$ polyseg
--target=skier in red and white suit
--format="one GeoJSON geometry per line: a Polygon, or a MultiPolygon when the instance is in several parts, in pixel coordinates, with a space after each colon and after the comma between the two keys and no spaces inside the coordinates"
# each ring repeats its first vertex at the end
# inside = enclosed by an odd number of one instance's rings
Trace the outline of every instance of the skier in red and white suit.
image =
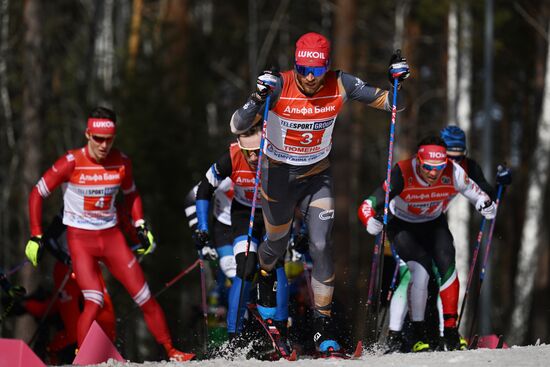
{"type": "Polygon", "coordinates": [[[41,178],[31,192],[29,199],[29,212],[32,237],[27,244],[25,252],[30,261],[36,266],[42,246],[42,202],[54,189],[63,184],[63,193],[64,203],[63,222],[67,227],[67,238],[76,279],[85,299],[84,309],[78,321],[77,340],[79,347],[103,304],[103,288],[98,275],[100,271],[98,261],[102,261],[110,271],[124,286],[143,311],[146,324],[158,343],[162,344],[171,360],[182,361],[193,358],[195,354],[183,353],[173,347],[164,314],[156,300],[152,297],[137,259],[127,245],[118,224],[115,206],[115,198],[120,188],[125,196],[125,204],[130,212],[143,246],[138,252],[144,254],[151,253],[156,246],[152,234],[145,225],[141,198],[135,187],[130,159],[118,150],[112,148],[116,130],[116,116],[114,112],[99,106],[89,115],[86,133],[87,144],[79,149],[71,150],[57,161],[41,178]]]}
{"type": "MultiPolygon", "coordinates": [[[[313,261],[311,286],[314,298],[313,337],[317,351],[326,354],[341,350],[333,329],[331,313],[335,279],[335,273],[332,255],[333,250],[332,231],[335,216],[332,173],[329,157],[332,146],[332,135],[339,112],[346,100],[354,100],[375,108],[391,111],[393,96],[391,92],[372,86],[355,76],[339,70],[330,70],[330,41],[320,34],[311,32],[303,35],[296,42],[294,69],[280,73],[265,71],[258,77],[256,90],[242,107],[233,114],[230,125],[233,133],[238,134],[243,133],[260,121],[267,97],[271,94],[263,155],[261,166],[262,208],[266,226],[267,238],[258,249],[259,264],[266,275],[259,277],[258,283],[266,290],[274,289],[274,276],[270,275],[278,262],[282,259],[287,248],[296,207],[299,206],[308,229],[309,239],[309,252],[313,261]]],[[[392,83],[396,79],[401,82],[409,76],[409,67],[405,59],[393,54],[388,71],[388,76],[392,83]]],[[[267,306],[270,295],[260,292],[258,304],[267,306]]]]}
{"type": "MultiPolygon", "coordinates": [[[[460,166],[447,158],[445,142],[439,137],[428,137],[420,142],[417,155],[412,158],[398,162],[392,171],[390,182],[390,211],[393,216],[388,223],[387,231],[389,239],[401,259],[406,262],[411,272],[410,304],[414,335],[414,341],[411,350],[415,352],[428,350],[432,348],[426,341],[425,314],[429,275],[434,262],[441,280],[440,293],[442,301],[444,320],[444,337],[449,349],[460,349],[460,338],[456,327],[459,287],[459,283],[455,266],[455,250],[444,212],[445,206],[449,198],[459,193],[466,197],[486,219],[493,219],[496,213],[496,208],[493,202],[466,173],[460,166]]],[[[376,235],[382,231],[383,225],[377,215],[383,209],[385,193],[383,188],[379,187],[359,208],[359,217],[371,235],[376,235]]]]}

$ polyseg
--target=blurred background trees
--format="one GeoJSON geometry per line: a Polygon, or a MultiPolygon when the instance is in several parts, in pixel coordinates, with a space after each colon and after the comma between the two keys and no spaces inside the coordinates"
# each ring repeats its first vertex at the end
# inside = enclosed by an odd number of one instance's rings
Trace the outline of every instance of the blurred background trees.
{"type": "MultiPolygon", "coordinates": [[[[99,104],[116,109],[120,122],[116,145],[133,159],[136,180],[159,245],[157,252],[142,263],[153,291],[196,259],[183,211],[183,198],[232,139],[228,124],[231,115],[253,89],[258,72],[273,65],[283,70],[292,67],[295,39],[310,30],[326,34],[333,41],[332,66],[352,73],[374,85],[389,89],[387,66],[392,52],[399,47],[410,63],[412,74],[400,92],[408,107],[398,115],[395,158],[404,159],[413,152],[419,139],[454,122],[468,132],[469,154],[480,162],[492,184],[497,163],[506,162],[514,169],[514,182],[503,198],[493,241],[490,281],[483,288],[491,296],[482,316],[487,329],[496,333],[522,335],[515,343],[550,342],[550,250],[548,234],[548,180],[542,179],[534,221],[540,225],[527,237],[522,234],[526,213],[528,185],[542,173],[536,162],[548,158],[548,149],[534,157],[541,125],[550,118],[542,113],[544,96],[550,10],[548,2],[532,0],[493,0],[491,71],[486,68],[485,1],[423,0],[368,1],[358,0],[245,1],[189,0],[60,0],[56,2],[0,0],[0,267],[8,269],[24,260],[23,248],[28,236],[27,194],[45,169],[66,150],[82,145],[87,112],[99,104]],[[535,302],[521,302],[525,307],[516,311],[523,318],[511,329],[516,296],[526,289],[535,302]],[[516,270],[519,256],[530,256],[528,277],[515,280],[516,275],[526,276],[524,270],[516,270]],[[493,81],[489,110],[485,102],[487,77],[493,81]],[[529,240],[531,250],[520,249],[529,240]],[[488,130],[491,146],[484,138],[488,130]]],[[[385,178],[390,115],[355,104],[347,104],[336,125],[332,158],[334,168],[337,212],[334,240],[337,269],[336,308],[349,332],[360,338],[366,333],[365,305],[373,239],[360,227],[355,215],[358,204],[385,178]]],[[[190,333],[200,300],[198,274],[193,274],[159,297],[179,344],[200,346],[197,329],[190,333]]],[[[130,340],[123,328],[144,329],[138,312],[119,327],[126,356],[134,360],[154,358],[157,352],[147,332],[138,333],[139,343],[130,340]]],[[[46,259],[37,269],[26,267],[11,280],[22,283],[31,292],[40,287],[51,287],[51,259],[46,259]]],[[[479,216],[466,206],[460,209],[463,225],[456,239],[460,254],[468,253],[479,227],[479,216]]],[[[20,319],[1,324],[2,336],[26,338],[33,333],[33,321],[20,319]]],[[[109,284],[120,317],[132,306],[130,297],[111,279],[109,284]]],[[[46,202],[44,219],[49,220],[61,208],[60,192],[46,202]]],[[[458,263],[469,264],[467,255],[458,263]]]]}

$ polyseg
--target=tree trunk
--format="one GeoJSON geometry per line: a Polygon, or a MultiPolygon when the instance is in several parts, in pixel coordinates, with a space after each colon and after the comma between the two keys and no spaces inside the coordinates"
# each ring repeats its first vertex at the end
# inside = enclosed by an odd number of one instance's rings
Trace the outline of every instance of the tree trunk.
{"type": "MultiPolygon", "coordinates": [[[[350,218],[355,215],[356,202],[355,197],[357,190],[352,187],[351,182],[357,180],[357,168],[351,164],[351,147],[359,136],[351,136],[353,131],[350,106],[346,106],[338,118],[334,132],[333,159],[332,166],[334,181],[335,205],[335,225],[333,237],[334,259],[336,266],[336,290],[339,299],[353,299],[353,286],[354,282],[350,281],[349,266],[351,260],[349,251],[356,251],[350,244],[350,218]]],[[[357,6],[356,0],[338,0],[336,4],[334,35],[332,42],[333,48],[333,68],[351,72],[354,67],[354,41],[357,6]]],[[[358,119],[355,123],[362,123],[358,119]]],[[[349,315],[351,310],[347,310],[349,315]]],[[[350,318],[349,323],[353,323],[350,318]]]]}
{"type": "Polygon", "coordinates": [[[133,1],[131,22],[130,33],[128,44],[128,49],[127,72],[129,76],[133,75],[135,67],[140,41],[140,33],[142,16],[143,0],[135,0],[133,1]]]}
{"type": "Polygon", "coordinates": [[[546,67],[542,111],[537,131],[537,141],[535,147],[529,176],[526,206],[526,212],[522,235],[521,245],[518,258],[517,274],[515,280],[515,304],[512,316],[511,330],[508,335],[511,344],[521,344],[525,342],[528,329],[528,321],[533,299],[533,289],[535,276],[537,272],[541,230],[541,223],[547,187],[550,152],[550,47],[548,47],[546,59],[546,67]]]}
{"type": "MultiPolygon", "coordinates": [[[[21,187],[21,207],[20,218],[28,218],[27,208],[28,194],[38,178],[40,170],[40,161],[41,153],[39,149],[42,138],[43,78],[41,61],[42,31],[40,0],[25,0],[23,19],[25,25],[24,42],[24,52],[23,75],[24,81],[22,115],[23,126],[21,139],[24,155],[21,170],[23,181],[21,187]]],[[[19,317],[16,323],[15,337],[27,340],[31,337],[36,325],[33,318],[29,315],[19,317]]],[[[20,283],[30,292],[35,290],[39,276],[32,266],[26,266],[20,272],[20,283]]],[[[21,249],[19,258],[24,258],[23,249],[29,234],[28,220],[22,220],[19,239],[16,243],[21,249]]]]}
{"type": "MultiPolygon", "coordinates": [[[[472,59],[472,48],[471,15],[468,5],[462,2],[460,8],[460,26],[456,28],[457,24],[453,25],[456,21],[458,11],[457,3],[453,1],[449,10],[449,40],[448,63],[454,66],[448,66],[447,73],[454,73],[455,77],[448,75],[448,84],[447,88],[448,94],[448,124],[456,124],[462,128],[469,138],[471,122],[471,85],[472,73],[471,69],[472,59]],[[455,50],[450,50],[452,43],[455,50]],[[460,38],[455,37],[460,32],[460,38]],[[454,95],[451,100],[450,94],[454,95]]],[[[466,288],[470,257],[470,234],[469,230],[470,210],[470,205],[466,198],[459,195],[448,212],[449,227],[453,235],[456,252],[456,266],[461,286],[460,290],[459,305],[461,305],[466,288]]],[[[464,314],[461,325],[469,325],[467,314],[464,314]]]]}
{"type": "Polygon", "coordinates": [[[449,6],[448,20],[447,69],[447,125],[457,125],[457,106],[458,62],[458,12],[458,7],[456,1],[452,0],[449,6]]]}
{"type": "Polygon", "coordinates": [[[101,83],[102,89],[98,96],[104,97],[105,93],[109,94],[111,92],[113,85],[113,79],[115,72],[114,53],[113,9],[114,5],[113,0],[103,0],[102,14],[100,16],[100,25],[95,42],[96,76],[101,83]]]}

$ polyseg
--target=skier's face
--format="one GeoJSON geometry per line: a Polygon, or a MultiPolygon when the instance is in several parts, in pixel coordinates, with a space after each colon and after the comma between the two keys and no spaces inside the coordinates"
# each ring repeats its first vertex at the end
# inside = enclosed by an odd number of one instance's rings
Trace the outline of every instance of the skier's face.
{"type": "Polygon", "coordinates": [[[430,164],[421,163],[418,159],[417,164],[417,170],[419,174],[425,182],[426,181],[429,185],[432,185],[438,181],[441,176],[444,169],[446,165],[431,166],[430,164]]]}
{"type": "Polygon", "coordinates": [[[91,157],[98,162],[104,160],[109,154],[114,142],[115,136],[116,135],[93,134],[87,131],[86,136],[88,140],[88,150],[91,157]]]}
{"type": "Polygon", "coordinates": [[[303,75],[295,71],[296,80],[299,88],[306,96],[311,96],[317,93],[321,89],[324,84],[325,80],[326,72],[321,75],[316,77],[312,72],[308,73],[307,75],[303,75]]]}
{"type": "Polygon", "coordinates": [[[250,167],[255,170],[257,167],[259,155],[259,149],[247,150],[249,149],[241,149],[250,167]]]}

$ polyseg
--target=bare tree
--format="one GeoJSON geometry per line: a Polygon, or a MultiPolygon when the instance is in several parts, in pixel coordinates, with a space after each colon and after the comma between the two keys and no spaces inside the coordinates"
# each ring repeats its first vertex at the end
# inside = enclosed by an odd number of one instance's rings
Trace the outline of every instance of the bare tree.
{"type": "MultiPolygon", "coordinates": [[[[459,125],[469,137],[471,113],[472,48],[471,15],[467,2],[460,2],[460,8],[457,1],[452,1],[449,8],[448,25],[448,49],[447,72],[447,108],[448,124],[459,125]]],[[[470,253],[469,244],[470,232],[469,234],[470,208],[468,200],[459,195],[454,201],[448,213],[449,227],[453,235],[456,252],[456,267],[461,285],[460,292],[460,305],[464,296],[468,274],[470,253]]],[[[461,325],[468,325],[466,314],[461,325]]]]}
{"type": "Polygon", "coordinates": [[[140,33],[142,17],[143,0],[134,0],[132,8],[132,16],[131,21],[130,34],[128,44],[128,50],[127,71],[131,76],[134,72],[140,41],[140,33]]]}
{"type": "MultiPolygon", "coordinates": [[[[29,190],[36,183],[40,170],[41,153],[39,149],[42,138],[42,129],[43,121],[42,117],[43,101],[43,76],[41,60],[42,32],[42,18],[39,0],[28,0],[24,3],[23,18],[25,29],[24,37],[23,76],[24,80],[22,118],[23,124],[21,140],[21,147],[24,154],[21,168],[22,180],[20,196],[22,203],[27,203],[29,190]]],[[[16,338],[29,339],[34,329],[35,323],[30,315],[22,316],[17,320],[15,334],[16,338]]],[[[32,267],[26,266],[20,272],[21,284],[31,292],[36,288],[38,274],[32,267]]],[[[16,243],[23,244],[28,235],[28,214],[25,209],[27,205],[21,205],[19,213],[20,223],[20,235],[16,243]]],[[[19,258],[24,257],[22,250],[19,258]]]]}
{"type": "Polygon", "coordinates": [[[521,245],[518,257],[517,273],[515,280],[515,303],[512,318],[511,331],[508,333],[510,344],[519,344],[524,342],[528,328],[529,315],[532,304],[534,282],[538,267],[538,259],[540,244],[541,227],[543,215],[543,205],[547,188],[550,159],[550,48],[548,46],[542,108],[542,112],[538,123],[536,143],[529,172],[529,183],[527,193],[525,220],[522,233],[521,245]]]}

